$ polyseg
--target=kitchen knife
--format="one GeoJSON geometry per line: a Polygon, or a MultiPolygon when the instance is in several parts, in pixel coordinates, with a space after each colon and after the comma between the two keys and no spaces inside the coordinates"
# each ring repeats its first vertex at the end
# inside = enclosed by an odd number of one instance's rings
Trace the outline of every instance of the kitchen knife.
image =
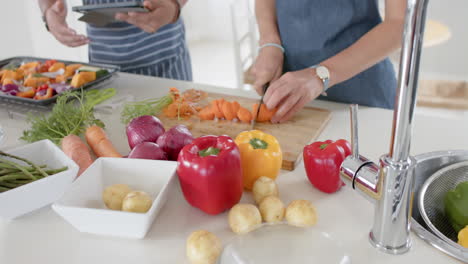
{"type": "Polygon", "coordinates": [[[268,88],[269,84],[270,83],[266,83],[263,87],[263,93],[258,104],[258,107],[256,112],[252,121],[251,128],[251,130],[253,130],[256,124],[256,120],[257,120],[261,105],[264,103],[263,100],[265,94],[268,88]]]}

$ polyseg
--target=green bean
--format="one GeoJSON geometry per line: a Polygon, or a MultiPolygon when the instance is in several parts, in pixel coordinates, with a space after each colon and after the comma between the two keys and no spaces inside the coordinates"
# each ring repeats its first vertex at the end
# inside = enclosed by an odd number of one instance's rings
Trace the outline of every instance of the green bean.
{"type": "Polygon", "coordinates": [[[31,174],[31,173],[21,166],[13,162],[3,159],[0,158],[0,162],[5,162],[3,163],[9,164],[16,167],[17,168],[22,172],[27,175],[32,179],[37,180],[37,177],[31,174]]]}
{"type": "Polygon", "coordinates": [[[16,174],[11,174],[3,176],[0,176],[0,182],[2,182],[14,180],[31,180],[31,177],[27,175],[20,173],[14,173],[16,174]]]}
{"type": "Polygon", "coordinates": [[[0,155],[1,155],[15,159],[22,161],[30,165],[35,168],[35,169],[43,174],[44,178],[45,177],[49,176],[40,168],[35,164],[26,159],[9,154],[2,151],[0,151],[0,155]]]}
{"type": "Polygon", "coordinates": [[[0,186],[2,187],[11,188],[15,188],[20,186],[23,184],[18,184],[6,182],[0,182],[0,186]]]}
{"type": "MultiPolygon", "coordinates": [[[[0,169],[0,176],[5,175],[12,173],[22,172],[18,169],[16,168],[12,168],[10,169],[0,169]]],[[[29,168],[24,168],[28,171],[31,172],[35,171],[35,169],[31,167],[27,167],[29,168]]],[[[38,167],[42,168],[46,168],[48,166],[44,165],[41,165],[38,167]]]]}
{"type": "Polygon", "coordinates": [[[0,185],[0,193],[5,192],[10,190],[10,188],[1,187],[0,185]]]}

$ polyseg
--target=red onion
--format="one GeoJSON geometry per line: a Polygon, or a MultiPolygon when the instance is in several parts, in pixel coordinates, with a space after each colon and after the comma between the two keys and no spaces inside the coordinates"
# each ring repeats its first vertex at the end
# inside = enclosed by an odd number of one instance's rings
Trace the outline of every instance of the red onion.
{"type": "Polygon", "coordinates": [[[126,132],[130,148],[133,149],[137,145],[143,142],[151,142],[155,143],[160,136],[165,132],[165,130],[160,120],[153,116],[148,115],[144,115],[133,119],[128,125],[126,129],[126,132]]]}
{"type": "Polygon", "coordinates": [[[162,160],[167,160],[167,156],[160,146],[155,143],[151,142],[144,142],[135,146],[129,154],[127,158],[140,159],[162,160]]]}
{"type": "Polygon", "coordinates": [[[8,84],[4,85],[1,89],[3,92],[7,93],[13,91],[14,91],[18,92],[19,88],[18,85],[14,84],[8,84]]]}
{"type": "Polygon", "coordinates": [[[168,154],[169,160],[172,160],[176,161],[178,157],[179,153],[183,147],[191,143],[194,139],[191,133],[187,127],[183,125],[176,125],[159,137],[156,143],[168,154]]]}

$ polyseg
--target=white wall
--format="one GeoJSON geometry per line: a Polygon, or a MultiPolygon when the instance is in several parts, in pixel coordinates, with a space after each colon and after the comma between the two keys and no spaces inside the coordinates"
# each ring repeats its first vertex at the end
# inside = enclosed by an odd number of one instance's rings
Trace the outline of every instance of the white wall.
{"type": "Polygon", "coordinates": [[[468,32],[466,18],[466,13],[468,10],[468,1],[464,0],[450,0],[448,1],[440,0],[429,1],[428,18],[440,21],[447,25],[450,28],[452,35],[451,39],[441,45],[427,48],[423,50],[421,62],[423,72],[422,77],[447,79],[462,80],[468,80],[468,32]]]}
{"type": "Polygon", "coordinates": [[[8,0],[4,0],[0,9],[0,20],[2,36],[0,47],[0,59],[19,55],[30,54],[32,40],[30,31],[29,22],[25,13],[21,14],[20,10],[26,10],[26,0],[16,0],[12,1],[8,0]]]}
{"type": "MultiPolygon", "coordinates": [[[[59,43],[45,28],[41,18],[41,14],[36,0],[3,0],[0,12],[0,24],[2,24],[2,36],[11,36],[12,41],[8,42],[3,39],[0,51],[0,58],[5,58],[19,55],[52,58],[59,58],[69,60],[87,61],[87,47],[73,48],[67,47],[59,43]]],[[[68,21],[70,26],[80,32],[85,34],[85,24],[77,21],[77,15],[69,11],[68,21]]],[[[76,4],[80,4],[81,0],[70,0],[68,3],[68,8],[76,4]]]]}

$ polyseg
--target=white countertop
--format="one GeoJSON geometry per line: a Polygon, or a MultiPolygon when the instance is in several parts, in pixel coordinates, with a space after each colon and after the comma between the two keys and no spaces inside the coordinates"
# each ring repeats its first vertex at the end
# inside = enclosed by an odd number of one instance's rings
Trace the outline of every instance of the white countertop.
{"type": "MultiPolygon", "coordinates": [[[[0,263],[13,264],[48,263],[46,264],[123,263],[151,264],[158,263],[188,263],[185,257],[185,240],[191,232],[200,229],[206,229],[216,234],[225,243],[234,237],[227,224],[227,212],[213,217],[187,205],[179,188],[175,188],[170,195],[167,204],[156,219],[146,238],[142,240],[133,240],[92,235],[80,233],[51,210],[49,206],[9,222],[0,219],[0,263]]],[[[372,204],[366,200],[348,186],[332,195],[319,192],[307,181],[302,162],[294,172],[283,171],[278,178],[281,198],[286,204],[295,199],[307,199],[316,205],[319,219],[315,228],[331,234],[341,240],[353,263],[460,263],[455,260],[434,249],[412,233],[413,247],[409,252],[403,255],[395,256],[382,253],[373,248],[368,242],[368,232],[371,227],[374,210],[372,204]]],[[[431,151],[468,148],[468,123],[465,115],[443,118],[431,115],[416,114],[412,144],[412,155],[431,151]]],[[[376,160],[389,149],[393,111],[361,107],[359,114],[360,151],[369,158],[376,160]]],[[[253,97],[253,92],[219,88],[210,86],[149,77],[143,77],[121,73],[119,78],[108,86],[118,88],[118,96],[131,93],[137,99],[158,97],[167,92],[169,87],[193,88],[253,97]]],[[[315,101],[312,105],[333,110],[332,119],[318,139],[350,139],[348,105],[319,101],[315,101]]],[[[2,147],[8,147],[21,144],[17,139],[28,125],[21,118],[9,119],[5,109],[0,109],[0,122],[6,133],[6,139],[2,147]]],[[[106,124],[109,136],[121,153],[127,153],[128,149],[124,127],[119,121],[119,112],[112,115],[98,115],[106,124]]],[[[250,194],[245,193],[241,201],[253,203],[253,199],[250,194]]],[[[311,243],[321,243],[311,238],[311,243]]]]}

